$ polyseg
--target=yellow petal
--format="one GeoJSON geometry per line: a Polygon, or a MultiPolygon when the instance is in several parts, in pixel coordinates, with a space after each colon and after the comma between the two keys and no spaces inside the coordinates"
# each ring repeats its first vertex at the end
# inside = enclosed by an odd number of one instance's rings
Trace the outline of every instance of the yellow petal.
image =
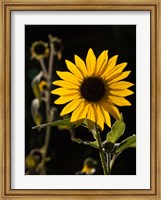
{"type": "Polygon", "coordinates": [[[133,94],[134,92],[130,90],[127,89],[123,90],[115,90],[113,89],[109,91],[109,94],[111,94],[115,96],[125,97],[133,94]]]}
{"type": "Polygon", "coordinates": [[[111,119],[109,113],[102,108],[102,111],[104,115],[105,122],[111,129],[111,119]]]}
{"type": "Polygon", "coordinates": [[[78,120],[86,118],[87,113],[88,111],[89,105],[85,105],[87,104],[83,101],[84,102],[81,102],[77,108],[73,111],[71,118],[70,122],[71,120],[71,122],[78,121],[78,120]]]}
{"type": "Polygon", "coordinates": [[[115,104],[119,106],[131,106],[131,103],[129,101],[122,97],[115,96],[109,95],[108,98],[115,104]]]}
{"type": "Polygon", "coordinates": [[[85,102],[81,102],[78,106],[73,112],[71,116],[71,117],[70,121],[73,122],[79,120],[80,113],[83,111],[84,103],[85,102]]]}
{"type": "Polygon", "coordinates": [[[96,118],[95,111],[94,104],[90,104],[89,109],[87,116],[88,119],[94,122],[96,122],[96,118]]]}
{"type": "Polygon", "coordinates": [[[114,55],[116,56],[111,57],[108,62],[107,64],[107,68],[108,72],[112,70],[116,65],[118,57],[118,55],[114,55]]]}
{"type": "Polygon", "coordinates": [[[107,51],[103,51],[98,58],[96,64],[96,73],[94,74],[99,75],[102,73],[102,70],[107,62],[108,58],[108,51],[106,50],[107,51]]]}
{"type": "Polygon", "coordinates": [[[79,89],[79,86],[76,84],[62,80],[56,80],[58,81],[54,81],[52,84],[60,86],[67,89],[79,89]]]}
{"type": "Polygon", "coordinates": [[[72,72],[78,79],[82,80],[83,78],[82,74],[79,69],[78,69],[76,65],[75,65],[71,62],[67,60],[65,60],[67,67],[71,73],[72,72]]]}
{"type": "Polygon", "coordinates": [[[119,81],[126,78],[127,77],[128,77],[131,72],[132,71],[126,71],[119,74],[120,75],[117,74],[113,75],[113,79],[112,76],[109,80],[109,84],[112,83],[119,81]],[[117,77],[117,75],[118,75],[118,76],[117,77]]]}
{"type": "Polygon", "coordinates": [[[79,99],[75,99],[73,100],[66,105],[63,109],[60,114],[60,116],[62,116],[71,112],[76,109],[82,100],[79,99]]]}
{"type": "Polygon", "coordinates": [[[90,75],[94,74],[96,66],[96,58],[92,49],[90,48],[88,51],[86,59],[86,64],[89,75],[90,75]]]}
{"type": "Polygon", "coordinates": [[[103,68],[101,72],[101,76],[103,77],[111,72],[111,69],[112,71],[115,66],[117,61],[118,55],[116,55],[114,56],[108,60],[108,61],[104,67],[103,68]]]}
{"type": "Polygon", "coordinates": [[[99,126],[101,130],[101,132],[104,128],[104,121],[105,121],[103,112],[102,111],[102,110],[98,104],[96,107],[97,119],[97,123],[99,126]]]}
{"type": "Polygon", "coordinates": [[[57,104],[64,104],[74,99],[78,99],[79,97],[79,95],[73,95],[69,96],[62,96],[57,99],[54,103],[57,104]]]}
{"type": "Polygon", "coordinates": [[[107,76],[104,75],[103,79],[107,81],[108,85],[113,79],[115,79],[121,75],[121,73],[114,73],[114,74],[107,76]]]}
{"type": "Polygon", "coordinates": [[[121,90],[122,88],[122,90],[125,89],[126,89],[134,85],[134,84],[129,82],[123,81],[118,81],[120,82],[116,82],[109,85],[109,88],[116,89],[117,91],[117,89],[121,90]]]}
{"type": "Polygon", "coordinates": [[[87,69],[85,63],[79,56],[76,55],[74,56],[76,65],[85,77],[88,75],[87,69]]]}
{"type": "Polygon", "coordinates": [[[106,74],[107,73],[103,74],[107,77],[105,78],[108,78],[114,75],[115,74],[121,73],[127,65],[127,63],[122,63],[120,64],[115,66],[111,71],[106,74]]]}
{"type": "Polygon", "coordinates": [[[76,78],[78,77],[76,77],[72,74],[69,72],[63,72],[57,71],[58,76],[62,79],[68,82],[69,82],[79,85],[79,80],[76,78]]]}
{"type": "Polygon", "coordinates": [[[111,103],[110,102],[106,102],[105,100],[99,103],[101,104],[101,105],[105,111],[109,113],[116,119],[121,119],[121,116],[117,107],[111,103]]]}
{"type": "Polygon", "coordinates": [[[67,95],[69,96],[73,95],[78,94],[80,93],[76,90],[69,90],[62,88],[58,88],[54,90],[50,93],[57,95],[61,95],[59,96],[63,95],[67,95]]]}

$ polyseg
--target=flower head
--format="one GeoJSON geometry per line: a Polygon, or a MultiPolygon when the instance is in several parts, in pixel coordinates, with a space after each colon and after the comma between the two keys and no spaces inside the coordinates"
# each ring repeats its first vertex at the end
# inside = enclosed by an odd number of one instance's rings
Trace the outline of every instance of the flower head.
{"type": "Polygon", "coordinates": [[[60,39],[57,37],[55,37],[50,34],[48,36],[51,43],[52,46],[53,44],[54,51],[54,55],[57,55],[59,61],[60,59],[61,61],[62,56],[62,52],[63,48],[61,39],[60,39]]]}
{"type": "Polygon", "coordinates": [[[33,43],[30,49],[31,51],[31,58],[36,58],[34,59],[40,60],[46,57],[48,57],[49,52],[48,43],[46,43],[42,41],[37,41],[33,43]]]}
{"type": "Polygon", "coordinates": [[[42,93],[48,86],[47,82],[43,80],[39,83],[39,88],[42,93]]]}
{"type": "Polygon", "coordinates": [[[134,85],[126,81],[121,81],[129,75],[131,71],[127,71],[123,72],[124,68],[126,67],[127,63],[116,64],[118,56],[114,56],[108,60],[108,51],[103,51],[97,60],[92,49],[90,48],[87,53],[86,62],[85,62],[79,57],[75,54],[75,64],[67,60],[66,61],[66,65],[70,72],[63,72],[57,71],[58,76],[63,80],[58,80],[53,82],[54,85],[57,85],[61,87],[52,91],[52,93],[61,96],[53,103],[58,104],[67,104],[61,112],[61,116],[72,112],[71,118],[71,122],[78,122],[83,119],[87,119],[91,128],[92,128],[95,122],[103,131],[105,122],[111,128],[111,122],[110,115],[117,119],[121,118],[120,112],[116,106],[129,106],[132,104],[123,97],[125,97],[134,93],[128,88],[134,85]]]}

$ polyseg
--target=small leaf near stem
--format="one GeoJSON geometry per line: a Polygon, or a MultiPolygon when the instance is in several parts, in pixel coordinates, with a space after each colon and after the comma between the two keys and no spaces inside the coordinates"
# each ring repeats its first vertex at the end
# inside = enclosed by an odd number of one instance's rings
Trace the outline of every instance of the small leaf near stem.
{"type": "Polygon", "coordinates": [[[78,144],[82,144],[90,146],[98,149],[98,146],[97,141],[92,141],[94,142],[88,141],[84,141],[79,138],[71,138],[71,140],[78,143],[78,144]]]}
{"type": "Polygon", "coordinates": [[[123,118],[120,118],[122,119],[116,121],[112,127],[110,132],[107,134],[106,141],[109,142],[114,143],[112,144],[116,143],[117,140],[124,134],[125,130],[125,124],[123,120],[123,118]]]}
{"type": "Polygon", "coordinates": [[[99,132],[97,126],[97,124],[94,125],[96,133],[97,134],[95,134],[97,142],[98,142],[99,152],[102,166],[104,174],[104,175],[108,175],[109,174],[107,170],[105,159],[105,156],[103,151],[102,144],[99,132]]]}

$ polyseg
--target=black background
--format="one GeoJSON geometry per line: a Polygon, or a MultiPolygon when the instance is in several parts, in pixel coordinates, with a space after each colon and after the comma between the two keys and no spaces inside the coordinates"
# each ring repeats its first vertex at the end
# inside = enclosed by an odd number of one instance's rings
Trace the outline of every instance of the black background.
{"type": "MultiPolygon", "coordinates": [[[[63,48],[62,58],[59,62],[55,57],[54,66],[53,79],[59,79],[55,72],[57,70],[64,71],[62,70],[67,70],[65,63],[65,58],[73,62],[74,62],[74,54],[79,55],[84,61],[86,57],[88,49],[92,48],[97,58],[103,50],[108,50],[109,58],[115,55],[119,55],[117,63],[128,62],[128,66],[124,69],[133,71],[126,80],[135,84],[131,89],[135,93],[127,98],[133,105],[129,107],[119,107],[119,109],[123,114],[126,125],[126,130],[123,136],[118,140],[120,141],[129,136],[136,133],[136,97],[135,92],[136,80],[136,25],[26,25],[25,28],[25,152],[26,156],[33,148],[39,148],[43,145],[45,134],[45,129],[40,132],[39,134],[37,130],[31,130],[35,125],[32,119],[30,111],[31,102],[34,98],[34,95],[32,91],[31,84],[32,79],[38,74],[41,69],[38,60],[31,60],[30,48],[33,42],[41,40],[48,42],[48,34],[58,37],[62,40],[63,48]]],[[[50,139],[48,155],[52,157],[52,161],[47,164],[47,173],[50,174],[68,175],[73,174],[81,169],[85,158],[90,157],[94,158],[99,161],[99,153],[93,148],[75,143],[71,141],[69,132],[65,130],[61,131],[54,127],[51,132],[51,139],[50,139]]],[[[136,149],[128,149],[118,157],[114,165],[112,172],[113,175],[132,175],[136,174],[136,149]]],[[[84,127],[80,127],[75,130],[77,137],[86,140],[92,139],[92,135],[84,127]]],[[[103,140],[110,129],[105,125],[105,129],[101,134],[103,140]]],[[[97,174],[102,174],[102,170],[99,163],[97,168],[97,174]]],[[[58,96],[51,95],[52,104],[58,96]]],[[[64,107],[58,106],[59,112],[64,107]]],[[[48,64],[48,59],[45,59],[45,63],[48,64]]],[[[115,122],[113,118],[111,122],[115,122]]]]}

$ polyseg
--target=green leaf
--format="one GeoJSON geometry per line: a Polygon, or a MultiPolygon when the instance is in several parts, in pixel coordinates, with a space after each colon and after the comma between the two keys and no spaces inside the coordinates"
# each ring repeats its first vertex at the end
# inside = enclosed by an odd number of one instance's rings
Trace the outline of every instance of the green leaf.
{"type": "Polygon", "coordinates": [[[110,132],[108,133],[106,138],[107,142],[110,142],[114,144],[124,133],[125,129],[125,124],[122,117],[121,118],[121,119],[116,121],[112,127],[110,132]]]}
{"type": "Polygon", "coordinates": [[[32,129],[43,128],[50,126],[54,126],[65,125],[70,126],[72,129],[74,126],[74,124],[70,122],[70,118],[67,118],[53,122],[48,123],[33,127],[32,129]]]}
{"type": "Polygon", "coordinates": [[[98,142],[96,141],[93,142],[85,141],[84,144],[95,148],[98,148],[98,142]]]}
{"type": "Polygon", "coordinates": [[[72,138],[72,141],[79,143],[77,144],[82,144],[90,146],[96,148],[98,148],[98,144],[97,141],[89,142],[91,141],[84,141],[78,138],[72,138]]]}
{"type": "Polygon", "coordinates": [[[122,141],[119,145],[116,150],[116,153],[120,153],[126,149],[129,148],[136,148],[136,135],[133,135],[129,137],[122,141]]]}
{"type": "Polygon", "coordinates": [[[72,138],[71,137],[72,141],[79,143],[77,144],[83,144],[84,142],[84,141],[78,138],[72,138]]]}

